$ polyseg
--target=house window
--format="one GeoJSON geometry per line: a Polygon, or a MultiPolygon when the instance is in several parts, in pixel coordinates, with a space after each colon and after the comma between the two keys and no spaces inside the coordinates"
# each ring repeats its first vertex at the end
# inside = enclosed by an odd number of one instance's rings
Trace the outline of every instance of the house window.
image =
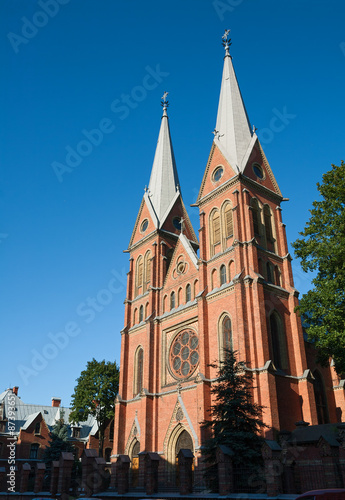
{"type": "Polygon", "coordinates": [[[34,433],[39,435],[40,434],[41,426],[40,422],[39,422],[35,424],[35,428],[34,433]]]}
{"type": "Polygon", "coordinates": [[[35,443],[31,445],[30,450],[30,454],[29,458],[32,459],[36,459],[38,458],[38,454],[39,444],[35,443]]]}
{"type": "Polygon", "coordinates": [[[72,430],[72,437],[75,438],[80,438],[80,428],[78,427],[73,427],[72,430]]]}
{"type": "Polygon", "coordinates": [[[274,365],[278,369],[284,370],[288,368],[288,360],[286,342],[285,334],[282,321],[278,313],[274,311],[270,316],[269,321],[271,341],[271,351],[274,365]]]}
{"type": "Polygon", "coordinates": [[[222,285],[226,283],[226,268],[224,264],[222,266],[221,264],[220,271],[220,285],[222,285]]]}
{"type": "Polygon", "coordinates": [[[170,296],[170,309],[174,309],[176,305],[175,294],[175,292],[172,292],[170,296]]]}
{"type": "Polygon", "coordinates": [[[191,302],[191,285],[189,284],[187,284],[186,289],[186,302],[187,304],[190,300],[191,302]]]}

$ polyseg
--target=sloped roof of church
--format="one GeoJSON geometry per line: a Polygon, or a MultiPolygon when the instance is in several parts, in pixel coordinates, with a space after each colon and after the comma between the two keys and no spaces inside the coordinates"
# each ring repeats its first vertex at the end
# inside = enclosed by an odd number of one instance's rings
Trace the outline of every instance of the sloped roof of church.
{"type": "Polygon", "coordinates": [[[149,201],[157,219],[156,223],[158,227],[161,227],[172,206],[180,192],[179,182],[173,148],[171,138],[166,105],[163,105],[163,113],[159,135],[155,154],[146,198],[149,201]]]}
{"type": "Polygon", "coordinates": [[[225,56],[218,109],[214,141],[234,170],[243,172],[245,165],[244,159],[249,157],[249,149],[252,149],[254,136],[249,120],[234,70],[229,50],[230,40],[224,43],[226,52],[225,56]]]}

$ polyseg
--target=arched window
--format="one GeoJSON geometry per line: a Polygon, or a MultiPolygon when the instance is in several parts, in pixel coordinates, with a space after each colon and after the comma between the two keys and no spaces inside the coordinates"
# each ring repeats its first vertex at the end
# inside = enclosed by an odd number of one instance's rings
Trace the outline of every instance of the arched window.
{"type": "Polygon", "coordinates": [[[139,309],[139,323],[143,321],[144,317],[144,308],[142,304],[139,309]]]}
{"type": "Polygon", "coordinates": [[[163,299],[163,312],[164,314],[167,310],[167,296],[165,295],[163,299]]]}
{"type": "Polygon", "coordinates": [[[232,281],[235,275],[235,266],[234,261],[230,261],[229,266],[229,281],[232,281]]]}
{"type": "Polygon", "coordinates": [[[275,266],[274,271],[274,281],[276,285],[281,286],[281,274],[280,270],[278,266],[275,266]]]}
{"type": "Polygon", "coordinates": [[[282,320],[278,313],[274,311],[270,316],[269,321],[271,341],[271,353],[275,367],[278,369],[286,370],[288,367],[288,361],[286,341],[284,329],[282,320]]]}
{"type": "Polygon", "coordinates": [[[133,324],[134,326],[137,322],[137,314],[138,310],[136,307],[133,314],[133,324]]]}
{"type": "Polygon", "coordinates": [[[147,290],[151,280],[151,253],[149,250],[145,255],[145,267],[144,265],[145,278],[144,282],[145,286],[145,290],[147,290]]]}
{"type": "Polygon", "coordinates": [[[270,209],[268,205],[265,205],[264,208],[263,212],[264,218],[265,232],[267,248],[273,251],[274,249],[273,245],[274,243],[271,218],[271,213],[270,209]]]}
{"type": "Polygon", "coordinates": [[[35,443],[33,443],[30,448],[30,453],[29,458],[32,459],[37,459],[38,457],[39,444],[35,443]]]}
{"type": "Polygon", "coordinates": [[[172,293],[171,291],[170,300],[170,309],[174,309],[176,305],[175,294],[174,290],[172,293]]]}
{"type": "Polygon", "coordinates": [[[182,288],[179,288],[177,296],[178,302],[177,301],[177,306],[180,306],[182,303],[182,288]]]}
{"type": "Polygon", "coordinates": [[[212,290],[216,288],[218,284],[217,275],[217,270],[215,269],[213,269],[211,273],[211,286],[212,290]]]}
{"type": "Polygon", "coordinates": [[[230,203],[228,203],[224,206],[223,210],[224,218],[223,216],[224,224],[223,233],[225,239],[230,237],[233,236],[233,218],[232,207],[230,203]]]}
{"type": "Polygon", "coordinates": [[[198,282],[197,278],[194,282],[193,298],[195,299],[196,295],[197,297],[198,291],[198,282]]]}
{"type": "Polygon", "coordinates": [[[149,304],[147,301],[145,308],[145,317],[147,318],[149,315],[149,304]]]}
{"type": "Polygon", "coordinates": [[[266,268],[267,282],[270,283],[274,284],[274,276],[273,267],[271,263],[269,262],[266,263],[266,268]]]}
{"type": "Polygon", "coordinates": [[[258,201],[255,199],[251,199],[251,203],[253,226],[254,235],[256,236],[260,236],[260,214],[259,210],[258,201]]]}
{"type": "Polygon", "coordinates": [[[143,290],[143,257],[139,256],[137,260],[136,267],[136,289],[135,294],[136,296],[141,294],[143,290]]]}
{"type": "Polygon", "coordinates": [[[186,302],[187,304],[190,300],[191,302],[191,285],[189,284],[187,284],[186,289],[186,302]]]}
{"type": "Polygon", "coordinates": [[[218,249],[217,248],[221,241],[220,226],[220,215],[218,210],[215,210],[212,215],[211,218],[211,253],[212,255],[216,254],[218,249]]]}
{"type": "Polygon", "coordinates": [[[220,318],[218,329],[219,343],[219,359],[224,361],[224,351],[226,350],[233,349],[232,332],[232,327],[230,317],[226,314],[220,318]]]}
{"type": "Polygon", "coordinates": [[[225,284],[227,280],[226,279],[226,268],[224,264],[220,266],[220,285],[221,285],[225,284]]]}
{"type": "Polygon", "coordinates": [[[136,353],[134,366],[135,368],[135,376],[134,378],[135,382],[134,391],[134,395],[136,395],[140,393],[142,389],[143,379],[143,350],[140,346],[136,353]]]}
{"type": "Polygon", "coordinates": [[[329,418],[327,400],[324,383],[322,376],[318,370],[313,371],[314,380],[314,392],[317,412],[318,424],[324,424],[329,423],[329,418]]]}

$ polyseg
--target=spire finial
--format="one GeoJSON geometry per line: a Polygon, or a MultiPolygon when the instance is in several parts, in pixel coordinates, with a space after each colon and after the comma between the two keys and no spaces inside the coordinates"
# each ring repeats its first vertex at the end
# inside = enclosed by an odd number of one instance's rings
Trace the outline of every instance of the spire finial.
{"type": "Polygon", "coordinates": [[[231,45],[232,44],[231,39],[229,36],[230,32],[230,29],[226,29],[222,37],[222,44],[225,49],[225,56],[230,56],[229,49],[231,45]]]}
{"type": "Polygon", "coordinates": [[[161,99],[161,105],[163,108],[163,116],[167,116],[167,108],[169,105],[169,101],[168,103],[167,97],[169,93],[170,92],[165,91],[161,99]]]}

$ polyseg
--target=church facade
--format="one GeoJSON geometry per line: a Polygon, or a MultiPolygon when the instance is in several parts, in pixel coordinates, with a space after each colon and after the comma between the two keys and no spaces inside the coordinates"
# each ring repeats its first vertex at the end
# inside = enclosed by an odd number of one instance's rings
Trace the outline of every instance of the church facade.
{"type": "Polygon", "coordinates": [[[341,421],[344,405],[344,387],[332,367],[322,368],[316,365],[312,347],[306,347],[300,318],[294,311],[298,303],[298,293],[295,289],[281,206],[284,199],[254,129],[250,125],[229,52],[229,40],[224,37],[225,54],[217,118],[213,142],[196,203],[200,216],[198,235],[193,229],[182,199],[172,144],[165,95],[158,141],[148,188],[143,197],[128,249],[130,259],[121,350],[119,394],[115,406],[114,460],[119,454],[128,454],[133,462],[140,451],[158,452],[168,463],[174,464],[180,448],[189,448],[199,457],[203,438],[200,423],[207,418],[212,399],[210,388],[216,377],[216,370],[208,365],[216,360],[222,361],[224,348],[233,348],[253,376],[253,400],[264,407],[263,419],[267,425],[266,437],[272,439],[279,430],[293,430],[297,421],[305,421],[313,425],[341,421]]]}

